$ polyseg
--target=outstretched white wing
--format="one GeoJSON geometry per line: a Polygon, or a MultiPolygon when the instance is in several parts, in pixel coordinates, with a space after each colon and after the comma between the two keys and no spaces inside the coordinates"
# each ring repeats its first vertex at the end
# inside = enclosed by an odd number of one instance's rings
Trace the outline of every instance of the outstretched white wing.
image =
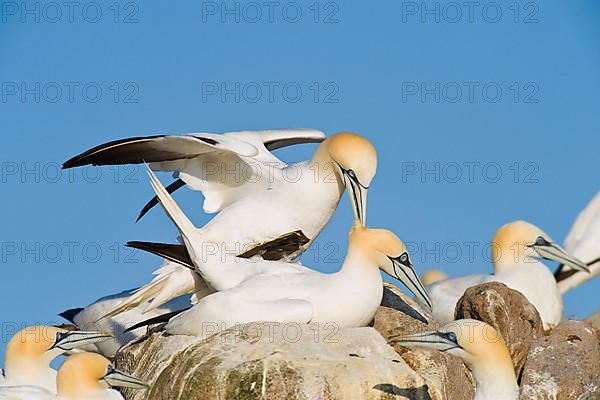
{"type": "Polygon", "coordinates": [[[580,213],[567,236],[565,240],[564,246],[567,252],[577,258],[587,263],[590,267],[591,273],[581,272],[576,272],[570,268],[564,266],[557,278],[559,287],[562,293],[576,287],[595,276],[600,274],[600,191],[580,213]]]}
{"type": "MultiPolygon", "coordinates": [[[[62,168],[69,168],[87,165],[107,165],[147,163],[155,170],[175,172],[183,182],[195,190],[202,191],[205,197],[204,210],[209,213],[217,212],[254,190],[263,190],[273,177],[273,168],[282,168],[287,165],[270,152],[275,149],[302,143],[316,143],[325,140],[325,134],[321,131],[309,129],[275,130],[230,132],[225,134],[197,133],[183,135],[138,137],[110,142],[95,147],[65,162],[62,168]]],[[[144,213],[157,203],[154,198],[142,212],[144,213]]],[[[183,183],[172,185],[170,192],[182,187],[183,183]]]]}

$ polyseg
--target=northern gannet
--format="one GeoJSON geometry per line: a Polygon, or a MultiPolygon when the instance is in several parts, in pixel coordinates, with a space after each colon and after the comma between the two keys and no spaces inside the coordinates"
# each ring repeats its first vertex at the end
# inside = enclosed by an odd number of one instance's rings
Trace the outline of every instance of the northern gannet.
{"type": "Polygon", "coordinates": [[[600,274],[600,193],[597,193],[587,206],[580,212],[575,222],[569,232],[564,242],[564,247],[569,253],[585,262],[589,266],[590,272],[589,274],[577,271],[567,266],[561,266],[556,274],[559,288],[563,294],[600,274]]]}
{"type": "Polygon", "coordinates": [[[422,283],[426,286],[428,286],[434,283],[448,279],[448,277],[443,271],[438,269],[433,268],[427,270],[422,274],[421,279],[422,283]]]}
{"type": "Polygon", "coordinates": [[[438,350],[459,357],[469,365],[473,373],[476,383],[476,388],[474,400],[517,400],[519,396],[519,388],[509,352],[502,338],[493,327],[480,321],[467,319],[450,322],[437,330],[392,338],[390,343],[397,344],[407,347],[418,347],[438,350]]]}
{"type": "Polygon", "coordinates": [[[50,367],[51,360],[68,352],[74,351],[89,344],[97,343],[111,338],[110,334],[99,332],[68,330],[51,326],[30,326],[16,333],[7,344],[4,361],[4,369],[1,375],[0,386],[31,385],[39,386],[56,393],[56,371],[50,367]]]}
{"type": "Polygon", "coordinates": [[[33,385],[28,385],[0,387],[0,399],[5,400],[123,400],[123,396],[117,391],[109,387],[123,387],[137,389],[148,388],[148,385],[140,380],[113,368],[109,360],[99,354],[91,353],[79,353],[68,357],[59,370],[57,376],[57,390],[56,394],[41,387],[33,385]]]}
{"type": "MultiPolygon", "coordinates": [[[[306,268],[291,272],[284,267],[280,273],[257,274],[247,277],[236,286],[204,297],[189,310],[177,315],[166,324],[165,329],[170,334],[202,336],[217,327],[221,329],[256,321],[268,321],[282,323],[303,323],[336,324],[338,328],[366,326],[371,320],[382,300],[383,284],[379,268],[397,278],[411,290],[420,301],[430,305],[429,299],[412,265],[405,246],[397,236],[388,230],[364,228],[357,220],[350,231],[347,254],[339,273],[325,274],[306,268]]],[[[229,255],[221,265],[224,270],[236,270],[252,264],[285,264],[281,262],[241,260],[229,255]]]]}
{"type": "MultiPolygon", "coordinates": [[[[181,296],[147,312],[146,308],[150,304],[142,304],[113,317],[100,318],[119,306],[123,301],[135,294],[135,290],[129,290],[103,297],[84,308],[77,308],[65,311],[59,315],[71,322],[80,330],[96,330],[112,334],[111,339],[87,345],[80,349],[90,352],[96,352],[110,358],[114,357],[119,348],[146,333],[144,329],[135,330],[124,332],[127,328],[143,319],[154,317],[190,306],[190,295],[181,296]]],[[[167,268],[174,262],[166,261],[162,268],[167,268]]]]}
{"type": "Polygon", "coordinates": [[[199,273],[206,282],[218,291],[201,299],[190,309],[172,318],[164,327],[168,333],[203,337],[208,330],[221,329],[249,322],[266,321],[285,323],[333,323],[340,328],[364,326],[370,322],[382,299],[383,285],[380,269],[400,280],[416,297],[418,301],[430,309],[431,302],[413,267],[405,246],[397,236],[388,230],[368,229],[357,219],[351,228],[346,258],[339,272],[331,274],[324,274],[300,265],[278,261],[250,260],[224,253],[216,256],[208,256],[198,251],[201,247],[201,236],[151,170],[147,170],[160,203],[177,227],[199,273]]]}
{"type": "Polygon", "coordinates": [[[547,266],[536,259],[542,259],[553,260],[580,270],[587,271],[587,267],[584,263],[568,254],[545,233],[537,227],[525,221],[515,221],[501,227],[496,233],[492,241],[492,259],[494,267],[494,275],[478,274],[455,278],[437,282],[427,287],[433,303],[433,316],[439,323],[445,323],[454,319],[454,313],[456,304],[467,288],[487,282],[500,282],[515,290],[521,292],[538,311],[543,322],[545,330],[559,323],[562,318],[563,308],[562,296],[557,286],[555,278],[547,266]]]}
{"type": "MultiPolygon", "coordinates": [[[[100,165],[149,162],[152,169],[178,172],[179,178],[195,190],[201,190],[205,197],[204,208],[206,212],[219,212],[195,234],[204,245],[203,253],[225,253],[246,257],[257,257],[269,260],[292,260],[301,254],[314,240],[331,217],[346,187],[356,218],[364,224],[366,219],[366,204],[368,188],[376,172],[377,154],[371,143],[359,135],[347,132],[337,133],[326,139],[322,132],[311,130],[274,130],[270,131],[249,131],[220,134],[197,134],[178,136],[161,136],[127,139],[101,145],[69,160],[63,166],[67,168],[90,164],[100,165]],[[288,144],[322,141],[311,159],[297,164],[286,165],[269,151],[288,144]]],[[[184,288],[184,293],[193,293],[198,289],[198,285],[183,265],[167,273],[163,273],[137,292],[135,297],[125,302],[112,315],[155,298],[149,308],[155,307],[176,296],[169,294],[169,287],[184,288]],[[159,292],[161,301],[155,301],[159,292]]],[[[135,246],[173,260],[191,263],[184,247],[178,246],[137,242],[135,246]]]]}

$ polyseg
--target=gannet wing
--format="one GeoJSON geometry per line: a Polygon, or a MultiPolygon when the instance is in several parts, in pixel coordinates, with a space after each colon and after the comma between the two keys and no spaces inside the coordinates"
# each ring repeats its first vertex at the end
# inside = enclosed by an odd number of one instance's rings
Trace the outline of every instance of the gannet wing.
{"type": "Polygon", "coordinates": [[[306,300],[285,298],[266,300],[251,300],[244,298],[245,290],[233,294],[234,289],[229,291],[218,292],[203,299],[189,310],[176,316],[168,322],[165,328],[168,333],[196,336],[202,336],[208,326],[213,326],[219,328],[227,328],[253,322],[302,323],[309,323],[313,317],[313,304],[306,300]],[[229,310],[225,314],[223,310],[229,310]]]}
{"type": "MultiPolygon", "coordinates": [[[[194,190],[202,191],[205,197],[204,210],[208,213],[218,212],[253,189],[259,189],[263,187],[257,183],[270,181],[272,174],[272,168],[282,168],[287,165],[272,154],[271,150],[302,143],[316,143],[325,140],[325,134],[321,131],[309,129],[280,129],[276,130],[230,132],[223,134],[201,133],[168,136],[163,135],[140,137],[118,140],[99,145],[72,158],[63,164],[63,169],[87,165],[107,165],[149,163],[153,170],[177,172],[180,180],[169,186],[172,192],[185,184],[194,190]]],[[[156,199],[152,199],[143,209],[140,217],[156,204],[156,199]]]]}
{"type": "Polygon", "coordinates": [[[580,259],[589,265],[591,273],[577,272],[570,268],[561,266],[556,275],[559,287],[562,293],[563,293],[600,274],[600,191],[579,214],[567,236],[564,243],[565,250],[575,257],[580,259]]]}

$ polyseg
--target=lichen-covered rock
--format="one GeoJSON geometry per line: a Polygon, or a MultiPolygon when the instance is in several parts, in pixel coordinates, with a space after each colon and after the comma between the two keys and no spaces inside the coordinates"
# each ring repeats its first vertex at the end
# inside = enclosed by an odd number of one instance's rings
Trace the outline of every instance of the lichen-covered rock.
{"type": "Polygon", "coordinates": [[[589,324],[579,321],[563,321],[553,330],[549,336],[541,337],[532,343],[523,372],[521,380],[521,400],[585,400],[600,399],[600,348],[595,331],[589,324]]]}
{"type": "Polygon", "coordinates": [[[424,399],[443,400],[439,397],[429,397],[424,379],[411,369],[373,328],[336,329],[332,326],[321,327],[292,324],[255,323],[223,331],[202,341],[196,339],[166,335],[160,332],[151,334],[146,338],[130,344],[118,353],[116,362],[118,367],[152,383],[152,388],[146,391],[125,391],[127,400],[155,399],[184,400],[227,399],[308,399],[312,400],[347,399],[424,399]]]}
{"type": "MultiPolygon", "coordinates": [[[[409,349],[395,344],[395,349],[406,363],[415,371],[421,375],[426,382],[432,399],[472,400],[474,391],[474,383],[470,372],[460,359],[444,353],[422,349],[409,349]]],[[[374,328],[380,332],[382,336],[388,340],[394,337],[438,328],[439,326],[429,313],[424,310],[396,287],[385,283],[383,301],[374,318],[374,328]]]]}
{"type": "Polygon", "coordinates": [[[515,373],[518,377],[524,365],[532,342],[544,334],[542,321],[537,311],[521,293],[497,282],[491,282],[468,288],[457,303],[455,314],[456,319],[475,319],[485,322],[495,328],[500,334],[507,345],[515,368],[515,373]]]}

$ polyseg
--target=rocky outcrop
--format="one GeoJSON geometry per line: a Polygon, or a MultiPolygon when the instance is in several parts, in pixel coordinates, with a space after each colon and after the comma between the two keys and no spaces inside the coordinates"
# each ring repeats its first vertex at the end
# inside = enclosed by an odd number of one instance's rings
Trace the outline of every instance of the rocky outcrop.
{"type": "Polygon", "coordinates": [[[497,282],[493,282],[474,286],[468,289],[457,303],[455,314],[456,319],[476,319],[487,323],[498,331],[507,345],[515,368],[515,373],[518,377],[524,365],[532,342],[543,335],[543,324],[537,311],[521,293],[497,282]]]}
{"type": "Polygon", "coordinates": [[[569,400],[600,399],[600,346],[595,331],[589,324],[579,321],[563,321],[553,330],[549,336],[541,337],[533,342],[524,367],[521,382],[521,400],[569,400]]]}
{"type": "MultiPolygon", "coordinates": [[[[426,381],[431,397],[435,398],[459,400],[472,400],[474,391],[474,383],[469,370],[460,359],[441,352],[422,349],[409,349],[395,344],[395,349],[406,363],[426,381]]],[[[389,341],[395,337],[418,332],[435,329],[439,326],[428,313],[396,287],[390,284],[385,284],[384,295],[381,306],[374,317],[374,328],[380,332],[382,336],[389,341]]]]}
{"type": "Polygon", "coordinates": [[[118,367],[152,383],[152,388],[147,391],[126,392],[127,399],[183,399],[187,400],[224,399],[377,399],[402,398],[395,395],[417,400],[426,399],[443,400],[439,397],[429,397],[425,380],[410,368],[372,327],[337,330],[332,327],[321,327],[292,324],[255,323],[227,330],[201,341],[153,333],[143,340],[130,344],[119,353],[116,363],[118,367]]]}

